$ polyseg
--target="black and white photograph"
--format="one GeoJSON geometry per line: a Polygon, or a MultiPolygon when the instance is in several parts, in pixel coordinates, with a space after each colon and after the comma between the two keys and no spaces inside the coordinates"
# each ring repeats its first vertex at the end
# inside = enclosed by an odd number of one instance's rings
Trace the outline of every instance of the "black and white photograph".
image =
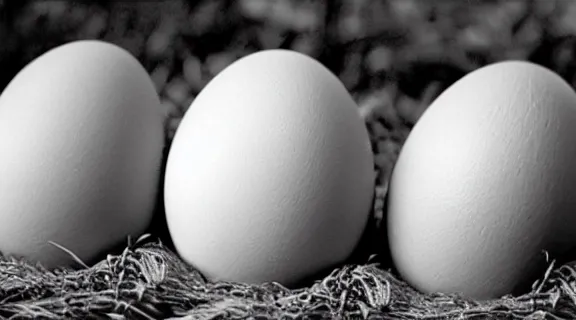
{"type": "Polygon", "coordinates": [[[0,320],[34,319],[193,320],[576,320],[576,0],[0,0],[0,320]]]}

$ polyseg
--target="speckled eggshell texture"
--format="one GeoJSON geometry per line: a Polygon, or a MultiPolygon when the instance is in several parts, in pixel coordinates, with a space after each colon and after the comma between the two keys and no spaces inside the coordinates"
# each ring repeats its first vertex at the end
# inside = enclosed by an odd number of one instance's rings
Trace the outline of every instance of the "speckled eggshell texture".
{"type": "Polygon", "coordinates": [[[145,231],[151,220],[157,192],[164,141],[163,116],[156,91],[145,70],[134,57],[119,47],[101,41],[77,41],[52,49],[29,64],[12,80],[0,97],[0,241],[0,250],[5,254],[23,256],[50,268],[70,265],[74,261],[71,256],[47,241],[52,241],[71,251],[88,264],[114,246],[126,242],[129,235],[135,238],[145,231]]]}
{"type": "Polygon", "coordinates": [[[391,177],[388,212],[388,233],[393,259],[401,275],[415,287],[426,292],[460,293],[476,299],[489,299],[515,292],[524,285],[523,280],[533,280],[534,270],[547,266],[543,249],[555,256],[576,244],[576,136],[576,94],[559,76],[544,68],[527,62],[507,61],[484,67],[467,75],[439,96],[422,116],[405,143],[391,177]]]}
{"type": "Polygon", "coordinates": [[[270,50],[252,54],[232,64],[210,82],[191,105],[177,130],[168,158],[165,182],[165,201],[168,226],[178,253],[212,279],[258,283],[268,281],[276,281],[288,286],[327,267],[340,263],[348,257],[356,246],[365,227],[371,207],[375,180],[373,157],[366,127],[359,114],[357,106],[340,81],[317,61],[299,53],[282,50],[270,50]]]}

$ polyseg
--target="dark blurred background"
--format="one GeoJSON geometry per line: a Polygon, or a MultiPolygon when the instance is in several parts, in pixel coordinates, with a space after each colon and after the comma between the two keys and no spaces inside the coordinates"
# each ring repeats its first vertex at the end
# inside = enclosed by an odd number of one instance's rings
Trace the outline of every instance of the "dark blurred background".
{"type": "Polygon", "coordinates": [[[177,114],[180,108],[186,108],[194,97],[211,78],[235,59],[255,51],[272,48],[288,48],[302,52],[318,59],[340,77],[356,99],[381,88],[392,88],[394,104],[408,123],[413,123],[421,112],[415,102],[432,99],[441,91],[469,71],[491,62],[507,59],[528,59],[552,68],[570,83],[574,83],[576,36],[576,0],[438,0],[235,0],[95,1],[52,1],[0,0],[0,90],[27,63],[50,48],[73,40],[98,38],[120,45],[136,55],[150,73],[169,111],[177,114]]]}

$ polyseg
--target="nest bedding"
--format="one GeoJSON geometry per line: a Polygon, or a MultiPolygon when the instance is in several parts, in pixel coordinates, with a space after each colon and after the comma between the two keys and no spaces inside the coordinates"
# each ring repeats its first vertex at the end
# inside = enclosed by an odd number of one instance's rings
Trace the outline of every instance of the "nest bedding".
{"type": "Polygon", "coordinates": [[[315,1],[231,1],[212,1],[76,2],[50,1],[0,1],[0,34],[3,44],[0,50],[0,84],[3,88],[23,66],[48,49],[72,40],[98,38],[120,45],[135,55],[148,70],[162,98],[162,105],[167,115],[166,135],[168,144],[183,114],[196,95],[211,78],[231,62],[254,51],[272,48],[287,48],[303,52],[319,60],[339,76],[358,103],[371,137],[378,176],[372,221],[360,251],[345,265],[301,289],[289,290],[277,284],[252,285],[209,281],[174,255],[160,218],[150,231],[151,235],[113,252],[93,267],[52,271],[9,257],[0,257],[0,319],[332,319],[576,319],[576,262],[550,262],[550,267],[525,295],[480,302],[453,295],[419,293],[401,280],[380,248],[385,246],[381,231],[388,177],[402,144],[420,115],[439,93],[468,72],[489,63],[506,59],[527,59],[550,68],[574,84],[576,37],[576,5],[569,1],[413,1],[409,0],[315,1]]]}

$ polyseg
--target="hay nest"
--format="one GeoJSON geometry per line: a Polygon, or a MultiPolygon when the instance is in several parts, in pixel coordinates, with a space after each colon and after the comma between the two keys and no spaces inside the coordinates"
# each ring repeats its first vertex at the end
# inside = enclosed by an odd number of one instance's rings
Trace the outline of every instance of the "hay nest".
{"type": "Polygon", "coordinates": [[[554,270],[528,294],[517,297],[507,297],[487,302],[479,302],[452,295],[423,295],[375,264],[349,265],[334,270],[331,274],[308,288],[289,290],[277,284],[252,285],[226,282],[210,283],[196,270],[187,265],[159,243],[149,243],[126,248],[122,255],[112,256],[90,268],[78,271],[58,270],[53,272],[14,260],[0,259],[0,300],[0,318],[15,319],[242,319],[576,319],[575,292],[575,264],[568,264],[554,270]]]}
{"type": "Polygon", "coordinates": [[[72,40],[98,38],[120,45],[134,54],[149,71],[156,85],[168,117],[167,136],[170,140],[186,108],[207,82],[230,62],[253,51],[276,47],[289,48],[306,53],[318,59],[338,75],[357,101],[370,133],[378,176],[372,217],[364,250],[356,259],[303,288],[291,290],[274,283],[259,285],[209,281],[199,272],[178,258],[152,229],[152,237],[144,237],[90,267],[51,270],[0,254],[0,319],[429,319],[576,319],[576,262],[558,265],[553,262],[528,293],[482,302],[455,295],[420,293],[401,280],[378,249],[386,245],[377,237],[383,219],[388,177],[399,151],[411,128],[428,105],[440,92],[466,73],[488,63],[505,59],[528,59],[550,68],[573,84],[576,71],[575,6],[568,1],[412,1],[408,0],[370,1],[303,1],[277,2],[269,8],[266,1],[174,1],[161,2],[126,2],[0,1],[0,35],[4,41],[0,53],[0,86],[4,87],[20,68],[47,49],[72,40]]]}

